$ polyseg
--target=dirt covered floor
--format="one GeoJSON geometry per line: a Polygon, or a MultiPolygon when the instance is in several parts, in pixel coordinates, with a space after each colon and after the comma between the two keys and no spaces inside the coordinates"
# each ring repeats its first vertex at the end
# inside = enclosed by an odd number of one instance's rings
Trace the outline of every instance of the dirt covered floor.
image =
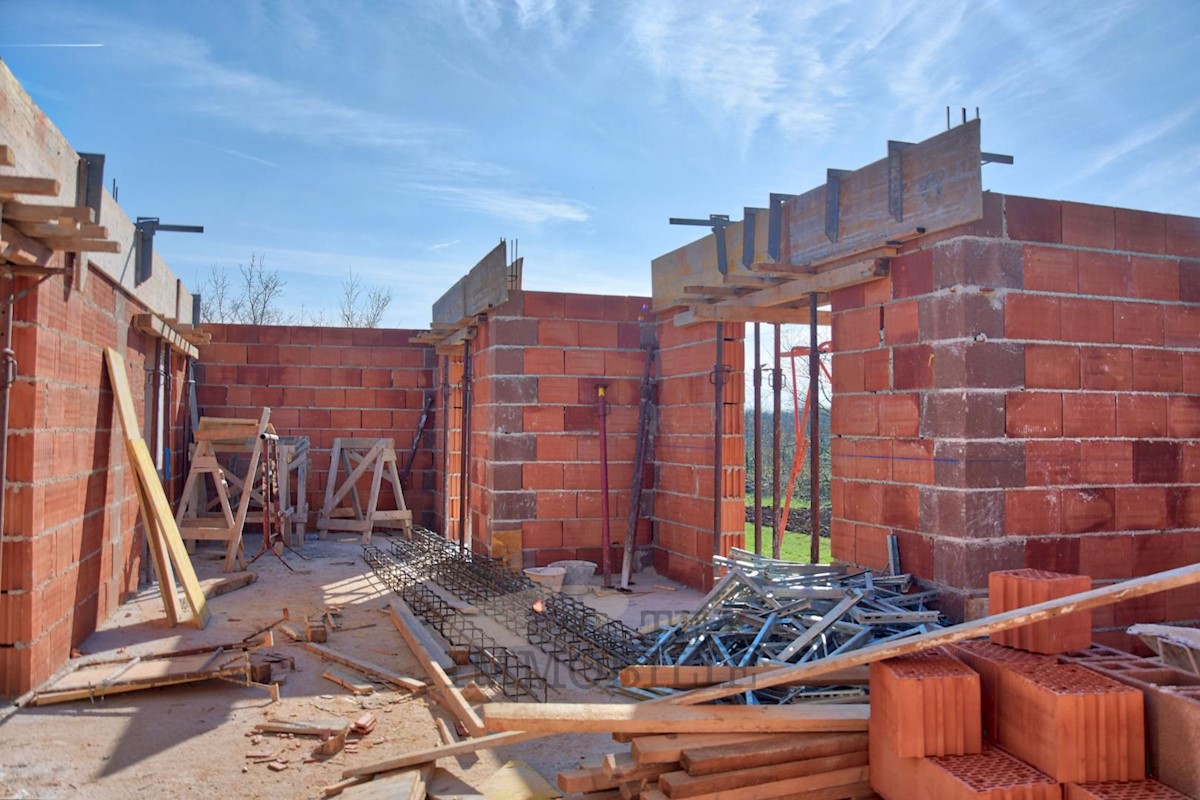
{"type": "MultiPolygon", "coordinates": [[[[93,798],[121,800],[138,797],[213,798],[318,798],[322,788],[339,780],[343,770],[440,744],[433,716],[454,720],[431,700],[377,684],[374,694],[359,697],[320,676],[331,664],[278,633],[272,651],[295,659],[295,673],[277,666],[275,674],[287,674],[275,704],[264,691],[217,680],[0,713],[0,796],[7,798],[93,798]],[[326,759],[304,764],[316,741],[309,737],[281,738],[268,735],[257,745],[250,739],[255,724],[267,721],[338,717],[352,721],[368,709],[379,722],[353,753],[344,751],[326,759]],[[248,752],[270,750],[287,759],[287,768],[277,772],[246,758],[248,752]]],[[[257,582],[209,601],[213,619],[204,630],[167,626],[157,589],[148,589],[122,606],[83,646],[83,662],[236,641],[278,618],[285,607],[295,619],[333,606],[342,609],[342,629],[330,631],[328,647],[418,679],[425,677],[386,613],[389,594],[363,562],[357,537],[309,541],[301,550],[307,561],[288,553],[293,573],[268,554],[252,565],[257,582]]],[[[523,759],[553,784],[556,772],[615,749],[608,736],[579,734],[553,737],[438,763],[469,783],[478,783],[511,759],[523,759]]],[[[696,605],[700,595],[679,586],[674,592],[653,588],[671,584],[650,573],[638,577],[634,594],[589,595],[587,601],[636,628],[696,605]]],[[[562,667],[551,669],[551,701],[624,701],[601,685],[589,687],[562,667]]],[[[218,551],[204,548],[193,558],[200,579],[221,577],[218,551]]],[[[490,621],[472,617],[503,645],[525,644],[490,621]]]]}

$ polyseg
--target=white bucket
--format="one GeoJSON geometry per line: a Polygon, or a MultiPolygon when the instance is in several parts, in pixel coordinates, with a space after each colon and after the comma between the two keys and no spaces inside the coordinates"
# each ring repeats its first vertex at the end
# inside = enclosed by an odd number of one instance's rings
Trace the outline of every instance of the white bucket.
{"type": "Polygon", "coordinates": [[[548,590],[557,592],[561,590],[567,570],[561,567],[551,566],[528,568],[524,570],[525,575],[533,581],[548,590]]]}

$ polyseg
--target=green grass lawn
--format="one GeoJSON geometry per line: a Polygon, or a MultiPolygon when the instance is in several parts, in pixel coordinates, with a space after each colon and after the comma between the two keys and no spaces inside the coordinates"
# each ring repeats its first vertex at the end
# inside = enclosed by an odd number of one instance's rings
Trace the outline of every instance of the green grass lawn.
{"type": "MultiPolygon", "coordinates": [[[[786,532],[784,539],[781,555],[783,559],[789,561],[806,563],[810,561],[811,535],[802,533],[786,532]]],[[[830,539],[823,537],[820,541],[820,563],[831,563],[830,539]]],[[[754,523],[746,523],[745,532],[746,541],[745,548],[749,550],[754,550],[754,523]]],[[[762,529],[762,539],[765,552],[769,556],[772,528],[764,525],[762,529]]]]}

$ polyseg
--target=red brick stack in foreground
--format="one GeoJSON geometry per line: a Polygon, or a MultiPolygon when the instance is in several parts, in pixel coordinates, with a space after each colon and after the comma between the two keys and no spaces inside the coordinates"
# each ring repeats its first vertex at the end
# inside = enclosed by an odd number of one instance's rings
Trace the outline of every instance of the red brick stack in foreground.
{"type": "MultiPolygon", "coordinates": [[[[1083,630],[1090,630],[1090,622],[1071,615],[1009,632],[1004,639],[1029,645],[1037,654],[987,642],[970,642],[951,648],[871,665],[870,781],[873,789],[886,800],[956,800],[960,798],[1005,798],[1009,800],[1050,800],[1054,798],[1149,798],[1185,796],[1146,778],[1146,730],[1142,690],[1072,663],[1061,663],[1056,656],[1079,644],[1083,630]]],[[[989,576],[996,611],[1003,611],[1089,588],[1088,577],[1022,570],[989,576]]]]}

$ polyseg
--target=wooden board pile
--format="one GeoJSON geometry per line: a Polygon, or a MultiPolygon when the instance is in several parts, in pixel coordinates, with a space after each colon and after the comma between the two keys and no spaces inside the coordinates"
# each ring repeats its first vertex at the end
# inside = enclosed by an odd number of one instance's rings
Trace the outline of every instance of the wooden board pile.
{"type": "Polygon", "coordinates": [[[609,754],[601,762],[558,773],[558,786],[571,797],[592,800],[686,798],[690,800],[718,800],[737,797],[741,800],[799,797],[830,800],[877,797],[867,781],[868,739],[866,732],[767,735],[757,733],[664,734],[633,738],[629,751],[609,754]]]}

